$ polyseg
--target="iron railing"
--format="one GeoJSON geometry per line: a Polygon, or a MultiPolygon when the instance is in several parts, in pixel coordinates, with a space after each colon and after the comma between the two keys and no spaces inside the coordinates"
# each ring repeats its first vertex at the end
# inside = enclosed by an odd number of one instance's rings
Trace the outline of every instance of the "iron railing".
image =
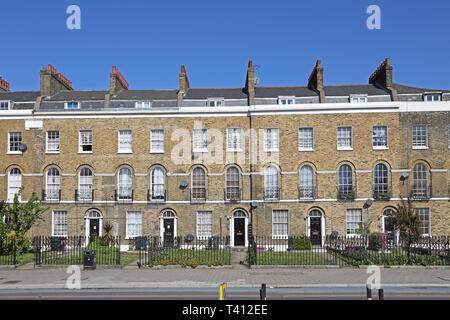
{"type": "Polygon", "coordinates": [[[114,194],[114,198],[116,202],[120,202],[133,201],[134,197],[134,190],[132,189],[125,189],[121,191],[120,191],[116,189],[114,194]]]}
{"type": "Polygon", "coordinates": [[[337,189],[337,200],[340,201],[354,201],[354,200],[356,197],[356,188],[353,186],[339,186],[337,189]]]}
{"type": "Polygon", "coordinates": [[[61,200],[61,189],[49,190],[44,190],[43,188],[42,193],[42,201],[47,202],[60,202],[61,200]]]}
{"type": "Polygon", "coordinates": [[[173,265],[190,266],[194,267],[198,265],[211,265],[215,266],[222,265],[231,265],[231,250],[229,237],[220,237],[216,236],[210,237],[197,237],[189,235],[184,237],[162,238],[158,236],[142,236],[131,239],[130,243],[133,248],[139,252],[139,262],[140,266],[168,265],[173,265]]]}
{"type": "Polygon", "coordinates": [[[109,236],[99,237],[71,236],[67,237],[51,236],[37,236],[32,238],[31,242],[35,253],[34,258],[34,265],[75,265],[83,264],[84,250],[95,250],[95,263],[99,265],[120,265],[120,237],[109,236]]]}
{"type": "Polygon", "coordinates": [[[16,265],[17,263],[17,254],[16,237],[3,237],[5,238],[0,237],[0,265],[16,265]]]}
{"type": "Polygon", "coordinates": [[[239,187],[226,187],[224,190],[224,200],[227,202],[238,202],[242,200],[242,189],[239,187]]]}
{"type": "Polygon", "coordinates": [[[165,202],[167,198],[167,189],[166,191],[165,189],[161,192],[154,190],[148,189],[147,196],[147,201],[150,202],[165,202]]]}
{"type": "Polygon", "coordinates": [[[206,200],[206,191],[207,193],[206,187],[191,187],[191,196],[190,201],[193,202],[205,202],[206,200]]]}
{"type": "Polygon", "coordinates": [[[304,201],[313,200],[315,199],[317,194],[316,187],[313,185],[309,185],[307,186],[299,186],[298,189],[298,194],[299,200],[304,201]]]}
{"type": "Polygon", "coordinates": [[[280,199],[280,192],[281,188],[277,187],[265,187],[264,190],[264,201],[270,202],[271,201],[279,201],[280,199]]]}
{"type": "Polygon", "coordinates": [[[412,191],[412,196],[413,200],[420,201],[425,201],[429,200],[432,196],[432,186],[430,185],[414,185],[412,191]]]}
{"type": "Polygon", "coordinates": [[[90,189],[92,190],[75,190],[75,201],[78,202],[92,202],[94,199],[94,189],[90,189]]]}

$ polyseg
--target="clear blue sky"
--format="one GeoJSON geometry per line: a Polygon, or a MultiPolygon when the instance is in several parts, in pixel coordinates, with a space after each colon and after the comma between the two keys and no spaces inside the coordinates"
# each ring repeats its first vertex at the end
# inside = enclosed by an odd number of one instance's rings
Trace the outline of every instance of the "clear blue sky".
{"type": "Polygon", "coordinates": [[[0,8],[1,33],[0,76],[10,82],[12,90],[39,90],[39,70],[50,63],[73,83],[73,87],[78,90],[107,89],[112,65],[117,65],[132,89],[177,89],[180,64],[186,65],[191,87],[240,87],[244,85],[247,62],[251,59],[259,67],[256,74],[260,79],[260,85],[305,85],[317,58],[322,60],[325,84],[344,84],[367,83],[369,76],[386,57],[390,57],[394,70],[394,82],[430,88],[450,89],[450,1],[446,0],[310,0],[270,0],[208,0],[176,1],[134,0],[122,1],[78,0],[30,1],[2,1],[0,8]],[[381,30],[370,30],[366,28],[367,7],[374,4],[381,8],[381,30]],[[75,4],[81,8],[81,30],[67,30],[67,6],[75,4]]]}

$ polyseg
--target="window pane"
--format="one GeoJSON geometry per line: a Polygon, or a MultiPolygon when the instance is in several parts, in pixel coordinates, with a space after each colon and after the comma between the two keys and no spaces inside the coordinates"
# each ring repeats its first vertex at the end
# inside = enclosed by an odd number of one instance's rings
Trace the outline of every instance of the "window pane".
{"type": "Polygon", "coordinates": [[[54,211],[53,214],[53,235],[56,236],[67,236],[68,234],[68,224],[67,211],[54,211]]]}
{"type": "Polygon", "coordinates": [[[352,146],[352,128],[350,127],[339,127],[338,130],[338,135],[337,139],[338,147],[341,148],[351,148],[352,146]]]}
{"type": "Polygon", "coordinates": [[[200,237],[211,237],[213,233],[213,220],[212,211],[198,211],[197,214],[197,236],[200,237]]]}
{"type": "Polygon", "coordinates": [[[119,133],[119,151],[128,151],[128,152],[132,151],[132,131],[130,130],[120,130],[119,133]]]}
{"type": "Polygon", "coordinates": [[[151,148],[150,146],[151,151],[156,152],[164,152],[164,130],[158,129],[154,129],[156,130],[151,130],[151,148]]]}
{"type": "Polygon", "coordinates": [[[14,152],[20,152],[20,145],[22,142],[22,133],[20,132],[10,132],[9,135],[9,151],[14,152]]]}
{"type": "Polygon", "coordinates": [[[347,209],[346,214],[346,226],[347,231],[346,231],[348,235],[359,234],[361,230],[359,230],[362,226],[362,209],[347,209]]]}
{"type": "Polygon", "coordinates": [[[300,128],[299,131],[299,138],[298,136],[299,142],[299,149],[313,149],[313,128],[300,128]]]}

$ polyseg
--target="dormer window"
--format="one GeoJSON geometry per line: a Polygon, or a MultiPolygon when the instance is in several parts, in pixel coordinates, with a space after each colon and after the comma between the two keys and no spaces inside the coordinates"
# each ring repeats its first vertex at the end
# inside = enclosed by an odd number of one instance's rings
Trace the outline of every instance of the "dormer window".
{"type": "Polygon", "coordinates": [[[427,94],[424,94],[424,101],[430,102],[437,101],[441,101],[441,97],[440,93],[431,93],[427,94]]]}
{"type": "Polygon", "coordinates": [[[65,105],[65,109],[80,109],[81,103],[77,102],[66,102],[65,105]]]}
{"type": "Polygon", "coordinates": [[[11,104],[11,102],[9,101],[0,101],[0,110],[10,110],[11,104]]]}
{"type": "Polygon", "coordinates": [[[207,102],[207,106],[210,107],[220,107],[224,106],[224,99],[222,98],[208,98],[207,102]]]}
{"type": "Polygon", "coordinates": [[[350,103],[367,103],[368,101],[368,100],[367,96],[363,95],[351,95],[350,98],[350,103]]]}
{"type": "Polygon", "coordinates": [[[135,108],[151,108],[152,104],[151,106],[151,101],[136,101],[135,104],[135,108]]]}
{"type": "Polygon", "coordinates": [[[294,104],[295,102],[295,97],[291,96],[279,96],[278,99],[278,104],[281,105],[294,104]]]}

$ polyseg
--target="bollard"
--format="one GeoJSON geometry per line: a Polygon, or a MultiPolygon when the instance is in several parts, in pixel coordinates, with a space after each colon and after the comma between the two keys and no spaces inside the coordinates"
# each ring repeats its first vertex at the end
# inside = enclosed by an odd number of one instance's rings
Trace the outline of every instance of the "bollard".
{"type": "Polygon", "coordinates": [[[378,289],[378,292],[379,300],[384,300],[384,290],[382,289],[378,289]]]}
{"type": "Polygon", "coordinates": [[[372,300],[372,290],[370,285],[368,285],[367,284],[366,289],[367,300],[372,300]]]}
{"type": "Polygon", "coordinates": [[[266,294],[266,284],[262,284],[260,291],[260,300],[265,300],[267,299],[266,294]]]}
{"type": "Polygon", "coordinates": [[[222,283],[219,288],[219,300],[223,300],[226,299],[227,284],[226,283],[222,283]]]}

